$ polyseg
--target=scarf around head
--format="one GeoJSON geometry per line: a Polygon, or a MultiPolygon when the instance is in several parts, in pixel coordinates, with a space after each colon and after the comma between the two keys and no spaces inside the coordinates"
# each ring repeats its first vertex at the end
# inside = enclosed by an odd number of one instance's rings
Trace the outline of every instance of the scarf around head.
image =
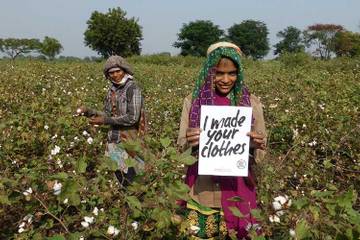
{"type": "Polygon", "coordinates": [[[241,60],[239,51],[231,47],[219,47],[210,52],[202,68],[196,81],[192,96],[192,102],[189,119],[190,121],[189,127],[194,128],[199,127],[200,123],[200,113],[201,105],[214,105],[214,95],[213,82],[216,72],[216,66],[221,59],[221,58],[226,57],[230,59],[234,62],[237,67],[238,72],[236,81],[232,89],[229,94],[229,98],[233,106],[237,105],[242,106],[250,106],[250,95],[247,89],[243,85],[243,67],[241,63],[241,60]]]}

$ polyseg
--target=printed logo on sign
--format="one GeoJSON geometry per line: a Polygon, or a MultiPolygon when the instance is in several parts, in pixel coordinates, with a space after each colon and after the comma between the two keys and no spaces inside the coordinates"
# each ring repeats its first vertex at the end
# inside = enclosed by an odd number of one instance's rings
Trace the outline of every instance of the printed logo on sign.
{"type": "Polygon", "coordinates": [[[245,169],[246,167],[246,161],[242,159],[241,159],[237,161],[237,167],[240,169],[245,169]]]}

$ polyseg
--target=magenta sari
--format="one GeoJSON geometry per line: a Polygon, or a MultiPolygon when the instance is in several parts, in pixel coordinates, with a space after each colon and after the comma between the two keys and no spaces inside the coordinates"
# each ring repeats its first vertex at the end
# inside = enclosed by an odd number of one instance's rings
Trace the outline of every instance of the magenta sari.
{"type": "MultiPolygon", "coordinates": [[[[248,229],[257,225],[258,221],[251,215],[251,210],[257,208],[255,183],[252,170],[249,168],[249,177],[235,177],[213,176],[212,179],[215,183],[219,183],[221,192],[221,207],[224,212],[225,220],[228,230],[233,229],[238,233],[238,238],[241,239],[248,236],[248,229]],[[229,207],[237,207],[243,216],[242,219],[233,215],[229,207]],[[230,201],[236,197],[240,197],[241,201],[230,201]]],[[[217,105],[226,106],[231,105],[230,99],[227,97],[218,95],[211,87],[212,70],[210,71],[206,80],[200,91],[199,97],[192,102],[190,113],[190,127],[194,128],[198,128],[200,123],[200,111],[201,105],[217,105]]],[[[195,184],[198,174],[198,164],[197,162],[188,168],[185,182],[190,188],[195,184]]],[[[241,106],[251,106],[250,99],[250,94],[244,86],[242,89],[242,98],[237,105],[241,106]]],[[[197,156],[198,152],[194,149],[193,154],[197,156]]]]}

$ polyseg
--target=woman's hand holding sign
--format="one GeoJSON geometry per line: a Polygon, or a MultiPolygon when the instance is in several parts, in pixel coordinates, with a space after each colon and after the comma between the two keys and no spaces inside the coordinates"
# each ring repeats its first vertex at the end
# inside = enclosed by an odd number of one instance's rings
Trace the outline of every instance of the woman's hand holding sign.
{"type": "Polygon", "coordinates": [[[191,147],[198,146],[199,144],[199,142],[201,130],[200,128],[188,128],[186,132],[186,137],[187,141],[191,147]]]}
{"type": "Polygon", "coordinates": [[[250,146],[251,148],[265,150],[265,135],[260,132],[254,131],[252,131],[247,134],[250,138],[250,146]]]}

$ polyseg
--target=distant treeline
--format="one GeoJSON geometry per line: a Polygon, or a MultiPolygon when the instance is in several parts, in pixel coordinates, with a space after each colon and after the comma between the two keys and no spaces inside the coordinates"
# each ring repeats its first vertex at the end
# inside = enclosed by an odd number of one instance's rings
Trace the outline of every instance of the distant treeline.
{"type": "MultiPolygon", "coordinates": [[[[246,57],[254,59],[263,59],[271,49],[268,37],[269,32],[266,23],[249,19],[234,24],[225,31],[211,21],[207,20],[198,20],[183,24],[178,34],[178,39],[172,45],[180,50],[180,55],[202,57],[206,55],[207,47],[215,42],[224,41],[232,42],[238,45],[246,57]]],[[[280,41],[274,45],[274,55],[278,57],[284,54],[293,53],[305,53],[321,59],[327,59],[344,56],[353,57],[360,56],[360,33],[348,31],[342,25],[317,23],[309,26],[305,29],[301,30],[293,26],[289,26],[276,34],[280,41]]],[[[140,55],[141,51],[140,41],[143,40],[142,33],[143,27],[139,25],[138,20],[134,18],[126,18],[126,12],[119,8],[112,8],[107,13],[93,12],[87,23],[88,27],[84,33],[85,45],[91,48],[104,58],[116,54],[126,57],[136,55],[140,55]]],[[[38,39],[20,39],[12,38],[0,39],[0,52],[3,52],[13,59],[20,56],[36,53],[41,54],[40,58],[54,59],[59,54],[63,48],[60,42],[54,38],[46,37],[41,43],[38,39]]],[[[83,60],[92,61],[101,61],[99,57],[87,57],[83,60]]],[[[58,57],[64,60],[81,60],[73,57],[58,57]]],[[[170,55],[170,53],[162,53],[161,55],[170,55]]]]}

